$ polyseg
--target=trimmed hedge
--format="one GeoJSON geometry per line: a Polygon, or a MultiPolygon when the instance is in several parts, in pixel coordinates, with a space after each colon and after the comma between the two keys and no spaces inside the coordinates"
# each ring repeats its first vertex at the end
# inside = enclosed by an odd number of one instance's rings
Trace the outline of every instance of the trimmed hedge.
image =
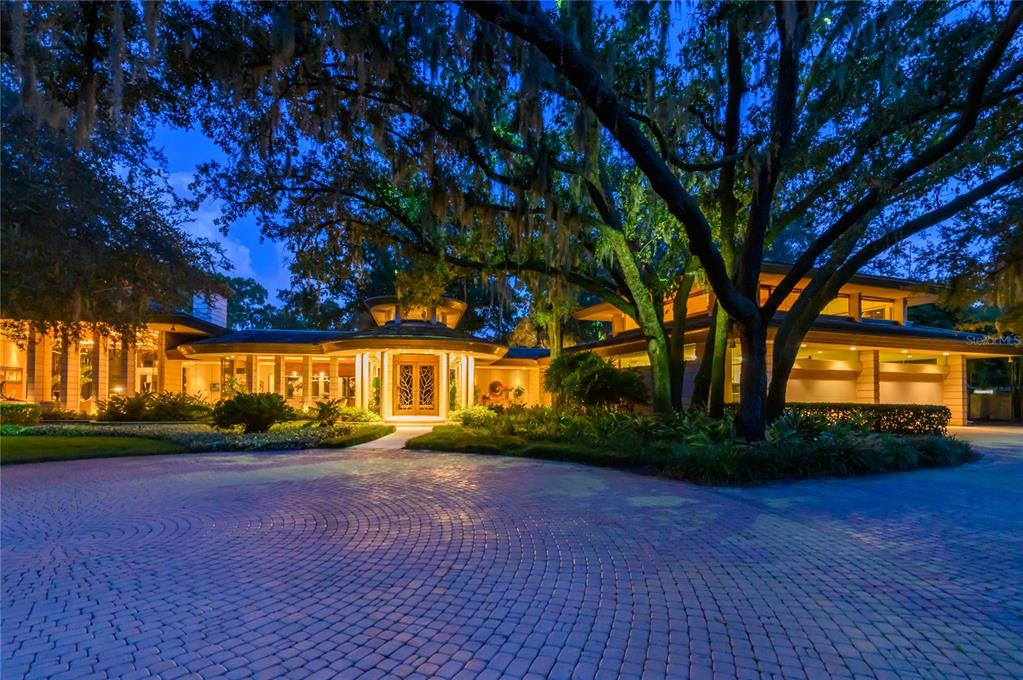
{"type": "Polygon", "coordinates": [[[853,423],[877,433],[907,434],[914,435],[944,435],[951,420],[951,412],[948,407],[941,405],[901,404],[812,403],[791,403],[785,408],[802,416],[819,416],[827,420],[829,424],[844,423],[853,423]]]}
{"type": "Polygon", "coordinates": [[[35,403],[9,402],[0,402],[0,423],[4,424],[19,425],[33,425],[39,422],[42,412],[41,406],[35,403]]]}

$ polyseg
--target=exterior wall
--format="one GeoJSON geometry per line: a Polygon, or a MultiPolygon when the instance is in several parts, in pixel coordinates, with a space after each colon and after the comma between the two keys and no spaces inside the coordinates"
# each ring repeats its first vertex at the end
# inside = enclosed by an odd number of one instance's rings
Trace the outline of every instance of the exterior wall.
{"type": "Polygon", "coordinates": [[[951,425],[966,425],[969,405],[967,383],[966,360],[962,355],[954,355],[949,357],[948,364],[948,372],[941,384],[942,391],[941,402],[948,406],[952,413],[951,425]]]}
{"type": "Polygon", "coordinates": [[[942,381],[898,380],[880,380],[880,403],[895,404],[943,404],[943,399],[942,381]]]}
{"type": "Polygon", "coordinates": [[[476,399],[482,404],[493,403],[505,404],[515,402],[531,405],[543,404],[545,399],[549,401],[549,396],[543,392],[539,366],[517,366],[478,366],[475,370],[475,385],[477,389],[476,399]],[[524,391],[521,397],[516,400],[514,393],[495,395],[490,393],[489,386],[494,382],[498,382],[507,387],[522,387],[524,391]]]}
{"type": "Polygon", "coordinates": [[[856,401],[856,381],[852,379],[830,379],[823,377],[789,379],[786,394],[788,402],[838,402],[847,403],[856,401]]]}

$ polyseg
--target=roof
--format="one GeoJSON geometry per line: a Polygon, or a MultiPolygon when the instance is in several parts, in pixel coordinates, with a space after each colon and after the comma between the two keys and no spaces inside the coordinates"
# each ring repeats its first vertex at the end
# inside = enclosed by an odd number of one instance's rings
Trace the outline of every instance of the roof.
{"type": "MultiPolygon", "coordinates": [[[[906,289],[926,289],[930,292],[938,292],[946,287],[945,286],[931,282],[901,278],[857,273],[850,279],[849,283],[889,288],[906,289]]],[[[790,271],[792,264],[770,261],[764,261],[760,269],[765,272],[784,275],[790,271]]],[[[818,270],[813,267],[805,276],[812,276],[818,270]]]]}
{"type": "Polygon", "coordinates": [[[550,354],[550,349],[539,347],[532,347],[514,346],[509,348],[504,358],[507,359],[539,359],[548,357],[550,354]]]}
{"type": "MultiPolygon", "coordinates": [[[[810,332],[831,332],[846,333],[863,337],[880,337],[892,340],[908,340],[913,339],[943,341],[971,345],[978,351],[992,352],[996,349],[1005,354],[1014,354],[1018,351],[1011,346],[993,346],[980,344],[983,335],[949,329],[911,324],[905,325],[886,321],[866,319],[859,322],[847,317],[821,315],[815,320],[810,328],[810,332]]],[[[577,350],[603,348],[643,340],[642,330],[638,329],[630,329],[605,340],[579,344],[570,349],[577,350]]],[[[709,316],[705,314],[688,318],[685,326],[686,332],[702,330],[709,328],[709,316]]],[[[785,312],[778,312],[769,323],[773,327],[777,327],[785,316],[785,312]]]]}
{"type": "Polygon", "coordinates": [[[326,330],[256,329],[228,331],[216,336],[203,338],[184,343],[178,347],[187,353],[197,352],[204,353],[253,353],[268,352],[327,353],[359,346],[386,347],[388,340],[401,340],[412,343],[416,347],[431,347],[435,341],[438,350],[453,343],[476,352],[493,355],[503,355],[504,347],[496,343],[448,327],[443,324],[421,321],[406,320],[398,323],[393,322],[366,329],[326,330]]]}

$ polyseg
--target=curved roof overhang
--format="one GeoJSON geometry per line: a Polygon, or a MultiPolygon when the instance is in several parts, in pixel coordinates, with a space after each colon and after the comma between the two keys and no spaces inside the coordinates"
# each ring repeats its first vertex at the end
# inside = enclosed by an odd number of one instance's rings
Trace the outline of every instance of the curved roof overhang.
{"type": "Polygon", "coordinates": [[[187,359],[217,358],[241,354],[280,355],[307,355],[328,357],[340,357],[366,351],[451,352],[461,352],[483,361],[490,362],[500,360],[507,351],[506,347],[476,339],[387,336],[345,338],[317,343],[297,343],[217,342],[213,339],[198,343],[185,343],[175,348],[187,359]]]}

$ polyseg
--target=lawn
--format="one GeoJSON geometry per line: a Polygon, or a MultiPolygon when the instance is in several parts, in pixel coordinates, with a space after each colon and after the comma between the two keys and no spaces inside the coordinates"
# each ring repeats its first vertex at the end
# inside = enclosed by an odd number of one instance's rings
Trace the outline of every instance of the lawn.
{"type": "Polygon", "coordinates": [[[393,426],[377,423],[354,424],[352,432],[323,439],[318,446],[322,448],[344,448],[371,441],[392,433],[396,430],[393,426]]]}
{"type": "Polygon", "coordinates": [[[121,456],[136,456],[179,453],[186,451],[183,446],[169,441],[134,437],[98,436],[90,437],[40,435],[36,436],[8,436],[0,439],[0,463],[9,464],[121,456]]]}

